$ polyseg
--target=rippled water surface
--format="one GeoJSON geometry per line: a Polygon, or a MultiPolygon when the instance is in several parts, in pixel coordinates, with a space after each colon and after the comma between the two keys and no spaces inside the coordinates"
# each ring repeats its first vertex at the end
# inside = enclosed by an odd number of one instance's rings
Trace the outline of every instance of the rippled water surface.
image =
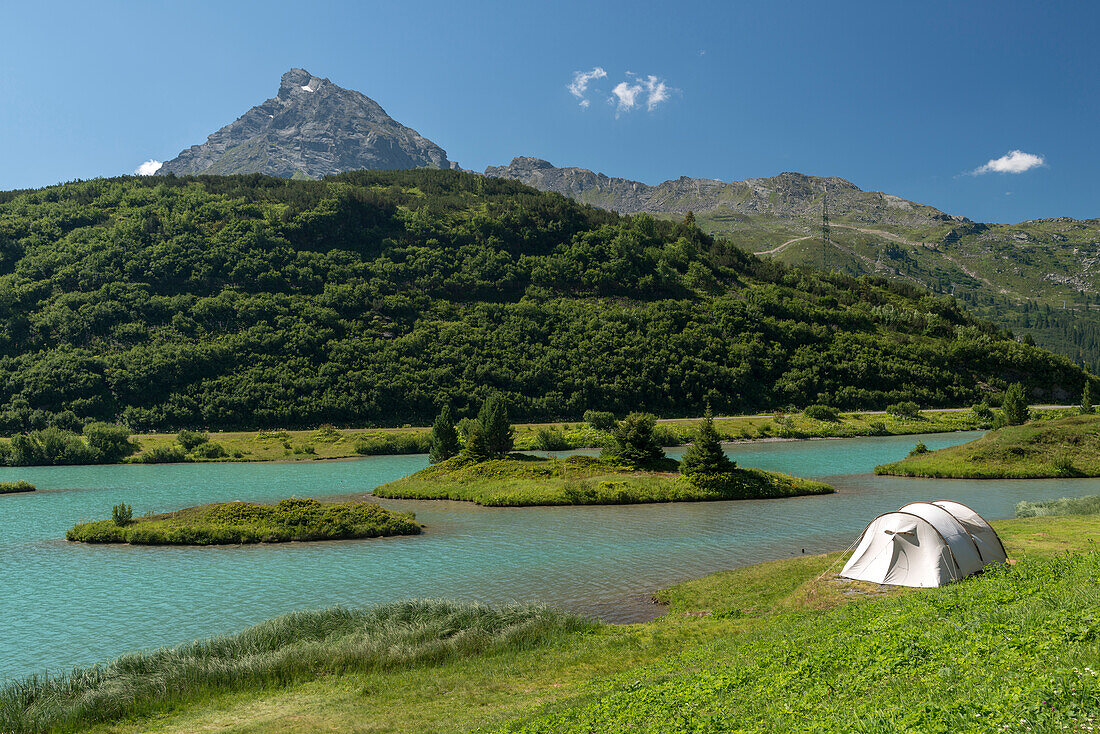
{"type": "MultiPolygon", "coordinates": [[[[235,630],[286,611],[340,604],[356,606],[407,597],[443,597],[487,601],[540,600],[614,621],[639,620],[655,613],[649,597],[656,588],[713,571],[765,560],[847,547],[870,518],[910,501],[949,498],[965,502],[990,519],[1010,517],[1016,501],[1100,493],[1100,480],[928,480],[876,477],[868,472],[877,464],[903,457],[916,441],[912,436],[737,445],[727,450],[740,464],[825,479],[839,489],[836,495],[777,500],[563,508],[484,508],[460,502],[379,500],[388,507],[414,511],[426,528],[422,536],[341,542],[202,548],[91,546],[64,542],[64,531],[76,522],[109,516],[111,505],[127,501],[138,515],[222,500],[272,500],[290,496],[323,496],[362,492],[426,466],[425,456],[381,457],[335,462],[31,468],[0,470],[0,480],[26,479],[40,487],[37,493],[0,496],[0,678],[100,661],[122,653],[235,630]]],[[[975,438],[975,433],[923,436],[930,448],[939,448],[975,438]]]]}

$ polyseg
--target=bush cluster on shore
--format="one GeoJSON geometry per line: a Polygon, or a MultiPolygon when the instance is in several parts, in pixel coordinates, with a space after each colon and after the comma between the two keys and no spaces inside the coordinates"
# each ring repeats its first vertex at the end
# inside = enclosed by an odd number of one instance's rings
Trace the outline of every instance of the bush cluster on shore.
{"type": "Polygon", "coordinates": [[[138,447],[131,439],[129,429],[123,426],[97,422],[92,422],[84,426],[80,433],[54,426],[14,435],[8,443],[0,443],[0,463],[12,466],[71,465],[116,463],[134,453],[138,447]]]}
{"type": "Polygon", "coordinates": [[[66,533],[67,540],[92,543],[122,543],[152,545],[201,545],[328,540],[416,534],[421,531],[412,514],[398,513],[365,501],[323,502],[313,499],[285,499],[274,505],[239,502],[214,504],[134,519],[127,505],[115,506],[112,519],[78,524],[66,533]]]}
{"type": "Polygon", "coordinates": [[[13,681],[0,688],[0,732],[7,734],[35,734],[58,729],[79,730],[92,724],[142,714],[215,692],[260,690],[333,674],[393,670],[498,651],[531,649],[572,633],[594,629],[594,623],[540,606],[520,605],[495,608],[477,604],[430,600],[410,600],[357,611],[341,608],[288,614],[262,623],[238,634],[202,640],[171,648],[127,655],[102,665],[80,668],[59,676],[39,675],[13,681]]]}

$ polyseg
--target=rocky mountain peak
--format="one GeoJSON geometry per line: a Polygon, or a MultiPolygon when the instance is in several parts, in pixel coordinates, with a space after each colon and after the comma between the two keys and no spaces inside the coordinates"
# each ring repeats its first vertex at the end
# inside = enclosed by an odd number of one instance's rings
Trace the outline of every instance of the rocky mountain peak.
{"type": "Polygon", "coordinates": [[[700,212],[721,211],[772,217],[809,218],[819,217],[823,194],[828,191],[831,212],[858,221],[870,223],[928,223],[944,221],[966,222],[966,218],[947,215],[937,209],[879,192],[866,192],[847,180],[837,177],[819,177],[796,172],[785,172],[776,176],[727,182],[715,179],[692,178],[684,176],[655,185],[599,174],[587,169],[572,167],[559,168],[541,158],[515,157],[508,166],[487,167],[484,175],[517,180],[538,189],[560,193],[583,202],[629,214],[641,212],[682,214],[688,211],[700,212]]]}
{"type": "Polygon", "coordinates": [[[282,75],[278,97],[285,99],[300,93],[314,93],[323,85],[331,84],[330,80],[316,77],[304,69],[294,68],[282,75]]]}
{"type": "Polygon", "coordinates": [[[205,143],[191,147],[163,165],[157,173],[164,175],[261,173],[290,178],[316,178],[345,171],[367,169],[456,168],[441,147],[390,117],[377,102],[359,92],[343,88],[304,69],[294,68],[282,75],[278,95],[251,109],[234,122],[211,134],[205,143]]]}
{"type": "Polygon", "coordinates": [[[538,169],[550,169],[555,168],[553,164],[546,160],[535,157],[518,156],[513,158],[509,166],[510,168],[521,169],[519,168],[538,169]]]}

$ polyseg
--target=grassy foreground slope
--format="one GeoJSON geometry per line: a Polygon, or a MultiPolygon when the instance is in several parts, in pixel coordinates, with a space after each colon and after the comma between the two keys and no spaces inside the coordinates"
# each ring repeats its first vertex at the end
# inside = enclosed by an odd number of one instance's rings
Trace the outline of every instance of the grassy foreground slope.
{"type": "Polygon", "coordinates": [[[690,479],[678,473],[676,462],[670,460],[666,471],[640,470],[609,460],[586,456],[574,456],[558,459],[512,454],[504,458],[478,461],[459,455],[428,467],[410,476],[376,487],[372,493],[383,498],[464,500],[490,506],[617,504],[771,498],[832,493],[835,489],[821,482],[755,469],[734,468],[727,473],[704,479],[690,479]]]}
{"type": "Polygon", "coordinates": [[[332,540],[420,534],[421,528],[412,514],[395,512],[366,501],[323,502],[313,499],[287,499],[271,505],[244,502],[218,503],[184,509],[168,513],[140,517],[123,524],[108,520],[78,524],[66,532],[67,540],[91,543],[124,543],[138,545],[207,545],[332,540]]]}
{"type": "Polygon", "coordinates": [[[1100,415],[1086,414],[1047,420],[1038,420],[993,431],[974,441],[910,457],[900,461],[875,467],[878,474],[941,478],[1010,478],[1087,477],[1100,476],[1100,415]]]}
{"type": "MultiPolygon", "coordinates": [[[[474,626],[477,634],[462,634],[457,615],[420,606],[417,614],[377,611],[364,645],[343,634],[350,624],[328,632],[278,620],[244,635],[268,646],[257,667],[277,659],[290,671],[310,669],[309,681],[296,675],[247,677],[248,668],[228,657],[228,672],[211,686],[159,687],[163,675],[178,668],[161,664],[159,654],[203,669],[187,652],[154,654],[106,670],[129,670],[159,690],[180,691],[169,707],[138,689],[136,705],[103,681],[102,675],[81,677],[73,709],[64,685],[42,710],[70,712],[54,730],[110,733],[221,731],[256,734],[295,732],[446,732],[489,731],[602,732],[837,731],[900,732],[1080,731],[1100,705],[1100,687],[1093,673],[1100,646],[1096,610],[1100,602],[1099,516],[1076,516],[995,522],[1009,551],[1019,562],[941,589],[888,591],[835,578],[841,554],[796,558],[709,576],[661,592],[670,614],[648,625],[594,626],[556,617],[518,618],[516,635],[501,634],[499,621],[474,626]],[[369,656],[337,654],[349,646],[372,651],[369,656]],[[115,721],[90,727],[91,711],[115,721]]],[[[0,698],[9,713],[30,702],[35,683],[8,687],[0,698]]],[[[218,641],[212,648],[231,652],[234,644],[218,641]]]]}
{"type": "Polygon", "coordinates": [[[494,391],[504,394],[515,420],[576,419],[589,409],[626,413],[635,409],[669,417],[701,414],[708,401],[717,414],[753,413],[826,402],[840,408],[874,409],[906,399],[931,407],[969,405],[1022,379],[1037,399],[1058,402],[1080,393],[1085,376],[1071,361],[1016,341],[1003,330],[967,315],[956,301],[904,283],[795,269],[759,259],[688,224],[657,221],[647,215],[624,217],[508,181],[452,171],[349,172],[323,181],[292,181],[261,176],[143,177],[78,182],[0,197],[0,423],[2,433],[97,420],[124,423],[136,431],[427,424],[448,401],[462,418],[494,391]]]}

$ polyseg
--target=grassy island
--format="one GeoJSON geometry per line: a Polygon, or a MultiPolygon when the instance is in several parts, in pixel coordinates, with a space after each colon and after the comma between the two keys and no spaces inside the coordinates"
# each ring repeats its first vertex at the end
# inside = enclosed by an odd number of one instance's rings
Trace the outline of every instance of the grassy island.
{"type": "Polygon", "coordinates": [[[5,494],[31,492],[36,491],[36,486],[23,480],[16,481],[0,482],[0,494],[5,494]]]}
{"type": "Polygon", "coordinates": [[[915,454],[901,461],[875,467],[876,474],[939,478],[1011,478],[1100,477],[1100,415],[1083,414],[1050,420],[1038,420],[993,431],[971,442],[931,452],[915,454]]]}
{"type": "Polygon", "coordinates": [[[167,513],[129,519],[128,507],[124,516],[109,520],[78,524],[65,533],[68,540],[91,543],[125,543],[141,545],[202,545],[331,540],[417,534],[422,530],[412,514],[394,512],[365,501],[323,502],[313,499],[285,499],[274,505],[239,502],[210,504],[167,513]]]}
{"type": "Polygon", "coordinates": [[[460,455],[433,465],[408,477],[380,486],[373,491],[376,496],[388,498],[465,500],[488,506],[616,504],[770,498],[832,493],[834,488],[824,483],[756,469],[734,468],[719,475],[689,479],[677,472],[677,463],[673,459],[642,471],[608,458],[575,456],[559,459],[510,454],[506,457],[479,461],[460,455]]]}

